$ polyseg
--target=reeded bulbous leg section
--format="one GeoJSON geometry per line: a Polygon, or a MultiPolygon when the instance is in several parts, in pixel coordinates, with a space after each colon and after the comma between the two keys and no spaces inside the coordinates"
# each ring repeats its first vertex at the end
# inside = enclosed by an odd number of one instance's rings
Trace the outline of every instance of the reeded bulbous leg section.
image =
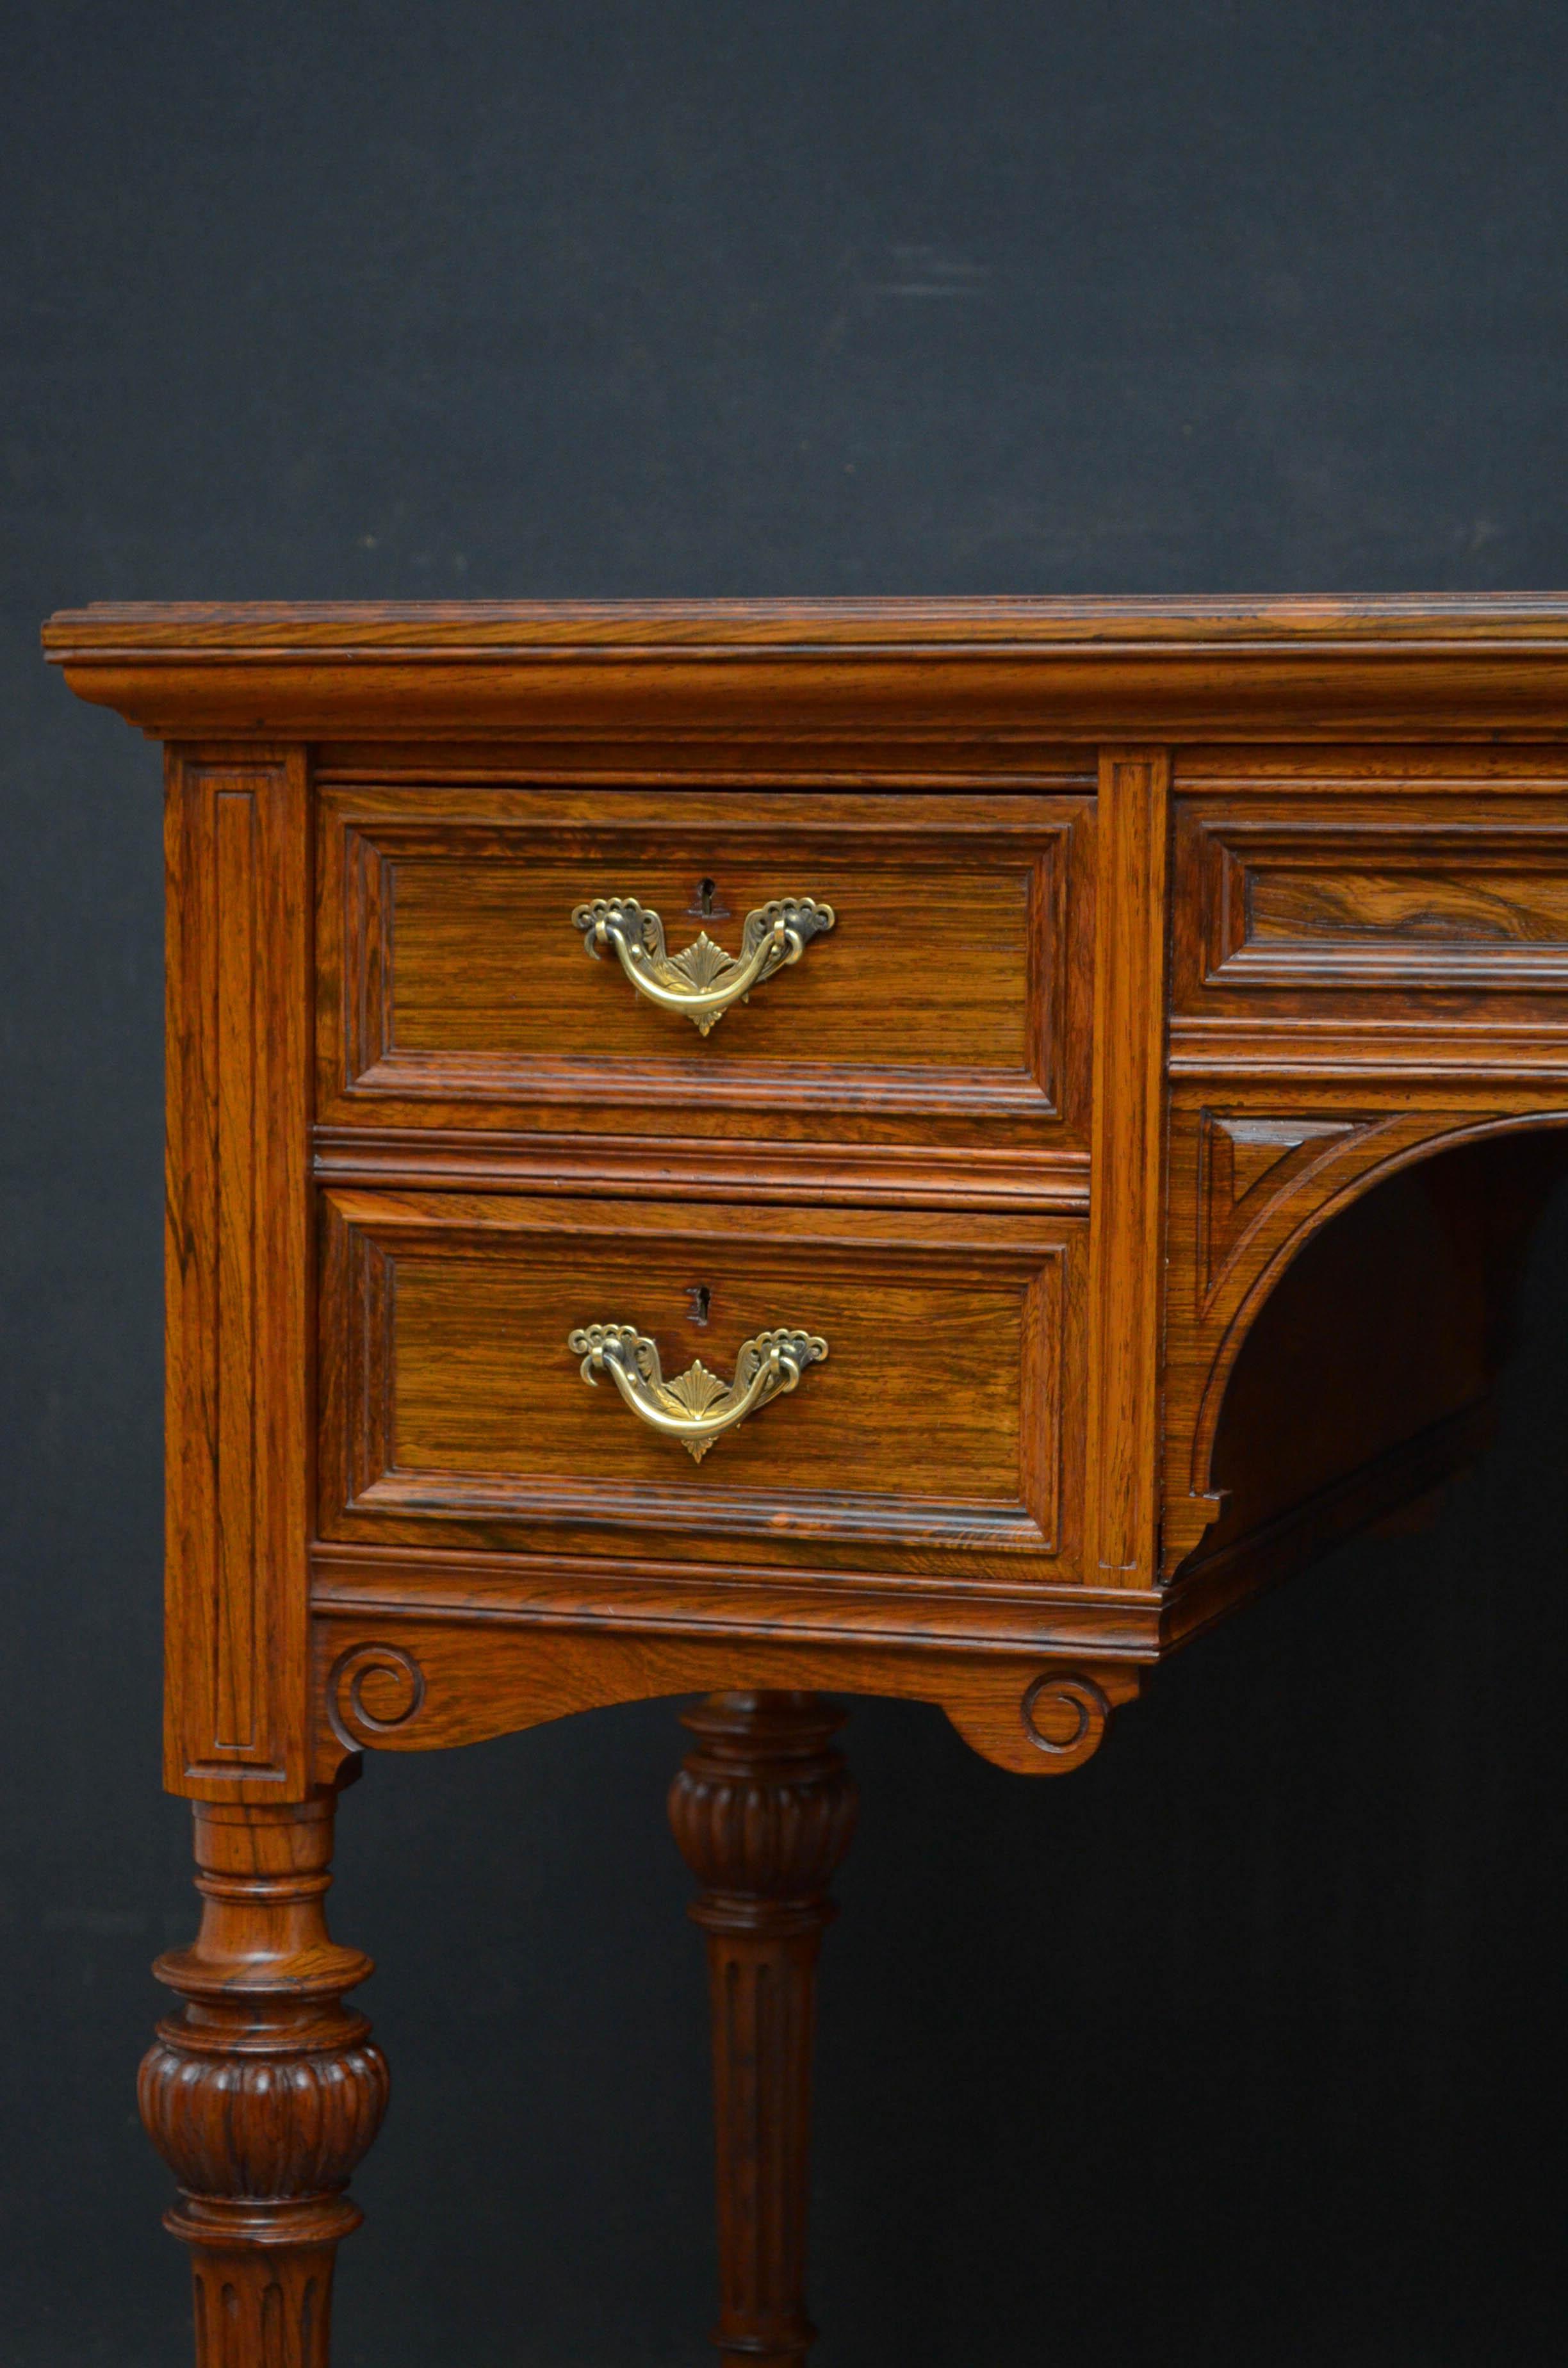
{"type": "Polygon", "coordinates": [[[739,1692],[714,1696],[683,1718],[698,1740],[675,1781],[668,1804],[676,1839],[702,1888],[690,1911],[707,1931],[712,2020],[722,2309],[714,2338],[723,2368],[801,2368],[814,2335],[803,2307],[814,1972],[822,1931],[835,1912],[825,1890],[851,1839],[857,1805],[854,1784],[832,1740],[844,1714],[821,1697],[810,1693],[739,1692]]]}
{"type": "Polygon", "coordinates": [[[324,1918],[335,1798],[325,1794],[301,1804],[259,1807],[196,1804],[197,1884],[205,1907],[194,1946],[160,1958],[154,1971],[185,2002],[164,2022],[140,2072],[139,2100],[144,2125],[179,2182],[180,2195],[165,2224],[192,2247],[198,2368],[327,2368],[332,2272],[336,2243],[362,2216],[343,2191],[377,2133],[387,2102],[388,2071],[364,2016],[343,2004],[343,1996],[373,1970],[369,1957],[331,1941],[324,1918]]]}

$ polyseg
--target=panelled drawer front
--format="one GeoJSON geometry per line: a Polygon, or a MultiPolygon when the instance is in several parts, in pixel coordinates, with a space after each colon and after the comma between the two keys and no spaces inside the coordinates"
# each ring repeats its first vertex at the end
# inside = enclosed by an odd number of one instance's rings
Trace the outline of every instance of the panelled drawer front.
{"type": "Polygon", "coordinates": [[[358,1543],[677,1558],[695,1566],[773,1565],[1024,1583],[1078,1577],[1084,1220],[839,1210],[794,1211],[495,1195],[337,1193],[323,1196],[321,1527],[324,1537],[358,1543]],[[666,1383],[699,1364],[729,1383],[744,1342],[781,1326],[824,1340],[828,1353],[783,1393],[714,1440],[700,1460],[645,1426],[606,1374],[586,1386],[572,1333],[610,1323],[655,1340],[666,1383]]]}
{"type": "Polygon", "coordinates": [[[1404,1019],[1439,1024],[1471,1016],[1517,1024],[1568,1024],[1568,800],[1516,796],[1489,785],[1484,800],[1408,793],[1394,798],[1185,797],[1177,805],[1175,1009],[1179,1018],[1386,1016],[1396,1005],[1404,1019]]]}
{"type": "Polygon", "coordinates": [[[1079,796],[682,792],[333,786],[321,799],[319,1116],[324,1123],[736,1136],[1062,1147],[1085,1141],[1089,1014],[1088,864],[1093,801],[1079,796]],[[660,915],[671,956],[703,938],[736,958],[746,915],[776,899],[811,897],[832,907],[835,923],[700,1035],[689,1019],[643,999],[610,951],[590,960],[574,908],[629,896],[660,915]]]}

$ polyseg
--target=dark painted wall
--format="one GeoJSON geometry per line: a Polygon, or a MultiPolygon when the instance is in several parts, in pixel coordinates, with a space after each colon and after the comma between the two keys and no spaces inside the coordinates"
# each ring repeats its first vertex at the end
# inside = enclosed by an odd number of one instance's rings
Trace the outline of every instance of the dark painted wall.
{"type": "MultiPolygon", "coordinates": [[[[131,2076],[156,2007],[147,1958],[190,1924],[184,1813],[156,1793],[160,953],[156,757],[119,723],[74,705],[35,655],[40,615],[90,598],[1529,588],[1568,577],[1568,158],[1561,117],[1568,20],[1554,1],[918,0],[305,7],[12,0],[0,83],[4,302],[0,1209],[5,1449],[0,2353],[22,2368],[150,2368],[185,2356],[183,2260],[154,2226],[166,2184],[134,2123],[131,2076]]],[[[1568,1207],[1544,1229],[1498,1448],[1429,1535],[1347,1553],[1176,1666],[1082,1775],[1030,1788],[972,1760],[934,1713],[868,1704],[851,1728],[867,1807],[826,1967],[814,2287],[824,2368],[1096,2359],[1131,2368],[1559,2362],[1562,2351],[1562,1722],[1568,1207]]],[[[343,2255],[340,2367],[655,2368],[700,2357],[710,2277],[699,1952],[661,1804],[678,1744],[670,1706],[648,1705],[437,1759],[381,1761],[344,1809],[337,1926],[382,1961],[369,1998],[394,2065],[394,2111],[359,2187],[372,2221],[343,2255]]]]}

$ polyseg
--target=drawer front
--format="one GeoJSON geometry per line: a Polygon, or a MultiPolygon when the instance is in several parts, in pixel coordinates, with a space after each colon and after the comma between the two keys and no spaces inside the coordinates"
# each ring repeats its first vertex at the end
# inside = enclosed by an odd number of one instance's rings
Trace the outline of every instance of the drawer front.
{"type": "Polygon", "coordinates": [[[770,1210],[494,1195],[340,1193],[323,1195],[321,1532],[339,1541],[669,1559],[698,1567],[772,1565],[1023,1583],[1078,1577],[1083,1231],[1082,1219],[770,1210]],[[797,1377],[715,1436],[704,1428],[734,1408],[749,1343],[781,1331],[802,1336],[797,1377]],[[655,1344],[662,1396],[637,1377],[624,1393],[601,1358],[592,1386],[594,1328],[605,1326],[655,1344]],[[649,1399],[681,1426],[670,1434],[644,1419],[649,1399]]]}
{"type": "Polygon", "coordinates": [[[1175,1007],[1178,1017],[1399,1017],[1420,1023],[1494,1015],[1502,1024],[1568,1022],[1568,803],[1558,798],[1512,797],[1490,787],[1483,800],[1410,794],[1385,801],[1190,797],[1178,803],[1175,1007]]]}
{"type": "Polygon", "coordinates": [[[320,1116],[324,1123],[757,1137],[1058,1146],[1084,1142],[1090,989],[1085,931],[1091,800],[1074,796],[862,795],[327,786],[320,803],[320,1116]],[[744,954],[746,916],[781,900],[809,898],[832,913],[788,960],[705,1025],[642,994],[602,931],[597,960],[574,915],[601,900],[632,899],[663,928],[665,994],[727,991],[744,954]]]}

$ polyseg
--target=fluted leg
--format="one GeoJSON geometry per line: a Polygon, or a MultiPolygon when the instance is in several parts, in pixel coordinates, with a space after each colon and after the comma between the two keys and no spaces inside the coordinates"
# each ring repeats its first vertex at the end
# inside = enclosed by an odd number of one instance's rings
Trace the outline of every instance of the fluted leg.
{"type": "Polygon", "coordinates": [[[328,2368],[331,2278],[336,2244],[362,2217],[343,2190],[378,2130],[387,2099],[388,2071],[364,2017],[342,2000],[373,1968],[366,1955],[331,1941],[323,1907],[332,1849],[334,1797],[326,1793],[300,1805],[195,1804],[197,1884],[205,1905],[195,1945],[160,1958],[154,1971],[185,2002],[165,2021],[142,2067],[139,2094],[143,2123],[179,2182],[180,2195],[165,2224],[192,2248],[197,2368],[328,2368]]]}
{"type": "Polygon", "coordinates": [[[810,2096],[815,1964],[822,1931],[835,1911],[825,1888],[853,1833],[857,1795],[841,1754],[831,1745],[843,1715],[819,1695],[785,1691],[715,1695],[683,1718],[697,1739],[672,1787],[669,1808],[677,1845],[703,1887],[690,1912],[707,1931],[712,2018],[722,2310],[714,2339],[723,2368],[801,2368],[814,2335],[804,2307],[810,2096]]]}

